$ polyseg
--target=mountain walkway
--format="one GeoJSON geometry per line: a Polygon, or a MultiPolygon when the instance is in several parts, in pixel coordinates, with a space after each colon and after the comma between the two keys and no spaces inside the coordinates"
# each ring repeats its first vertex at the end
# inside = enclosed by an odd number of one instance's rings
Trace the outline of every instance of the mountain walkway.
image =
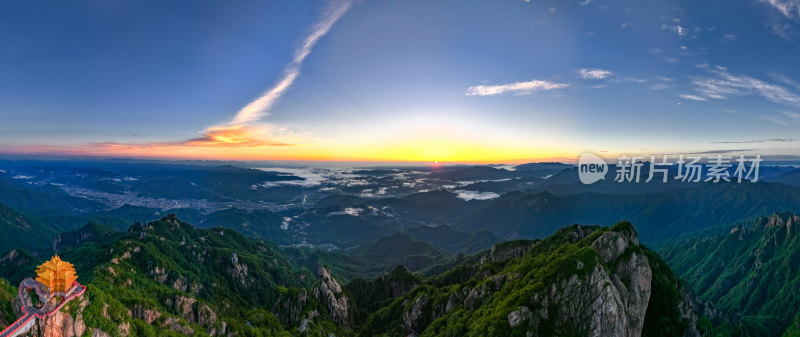
{"type": "Polygon", "coordinates": [[[71,300],[82,295],[85,291],[86,287],[74,281],[72,287],[65,293],[61,292],[49,294],[42,284],[29,277],[21,282],[19,287],[18,296],[22,304],[22,308],[23,316],[13,323],[0,333],[0,337],[14,337],[19,336],[29,331],[36,322],[36,319],[43,319],[62,309],[71,300]],[[44,304],[40,307],[28,304],[33,302],[28,300],[28,292],[34,289],[40,299],[43,297],[47,299],[44,304]],[[65,299],[53,309],[48,306],[49,299],[53,296],[61,296],[65,299]]]}

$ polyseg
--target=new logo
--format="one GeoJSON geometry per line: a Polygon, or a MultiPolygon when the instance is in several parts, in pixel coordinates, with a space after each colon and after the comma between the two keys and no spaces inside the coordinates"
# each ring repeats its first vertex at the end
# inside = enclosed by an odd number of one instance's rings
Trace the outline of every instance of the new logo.
{"type": "Polygon", "coordinates": [[[591,184],[596,182],[599,180],[604,180],[605,176],[608,171],[608,165],[604,160],[591,153],[583,153],[578,162],[578,172],[580,181],[584,184],[591,184]]]}

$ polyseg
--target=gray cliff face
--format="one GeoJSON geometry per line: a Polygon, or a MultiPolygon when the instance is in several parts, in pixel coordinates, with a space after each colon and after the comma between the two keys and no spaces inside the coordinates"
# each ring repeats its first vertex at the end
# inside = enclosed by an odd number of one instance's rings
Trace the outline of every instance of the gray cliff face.
{"type": "Polygon", "coordinates": [[[701,335],[697,328],[699,317],[704,316],[713,319],[718,319],[724,316],[722,312],[715,308],[709,303],[700,301],[695,293],[682,288],[680,294],[683,300],[680,303],[679,309],[681,314],[681,318],[685,319],[689,322],[689,326],[682,336],[687,337],[700,337],[701,335]]]}
{"type": "Polygon", "coordinates": [[[342,288],[330,274],[330,272],[327,268],[320,266],[317,271],[319,278],[319,284],[313,288],[313,294],[328,310],[331,317],[336,324],[345,329],[349,329],[352,322],[352,318],[350,314],[351,307],[349,298],[347,297],[342,288]]]}
{"type": "Polygon", "coordinates": [[[651,292],[652,273],[647,259],[642,253],[634,251],[628,254],[623,254],[632,246],[638,246],[637,237],[617,232],[606,232],[591,244],[599,255],[589,265],[579,261],[575,264],[577,272],[550,285],[547,290],[534,295],[531,302],[539,305],[523,306],[507,315],[511,327],[526,326],[529,333],[536,334],[543,325],[552,326],[557,334],[565,334],[576,333],[587,336],[621,336],[640,337],[651,292]]]}
{"type": "MultiPolygon", "coordinates": [[[[587,245],[593,251],[573,260],[574,268],[560,272],[530,298],[519,300],[519,304],[507,313],[507,325],[516,331],[523,330],[527,336],[536,336],[546,332],[557,335],[641,337],[650,298],[653,275],[649,259],[640,245],[635,231],[631,228],[604,232],[587,245]]],[[[513,285],[508,283],[526,275],[512,274],[478,274],[482,281],[476,285],[455,290],[441,307],[433,304],[424,294],[407,300],[403,305],[407,308],[403,313],[402,327],[410,330],[421,331],[427,328],[425,323],[434,321],[459,307],[473,311],[492,301],[495,293],[502,292],[506,286],[519,288],[519,284],[513,285]]],[[[589,236],[594,231],[587,227],[577,226],[566,237],[569,241],[578,242],[589,236]]],[[[529,249],[523,252],[516,249],[506,257],[514,259],[528,253],[529,249]]],[[[687,303],[685,312],[690,322],[693,314],[692,303],[687,303]]],[[[495,260],[497,251],[492,250],[482,262],[495,260]]],[[[692,335],[691,331],[697,331],[691,323],[687,336],[692,335]]]]}
{"type": "MultiPolygon", "coordinates": [[[[77,305],[79,309],[75,317],[63,311],[56,312],[42,320],[38,320],[27,334],[30,336],[64,337],[80,337],[87,333],[91,336],[109,336],[108,333],[99,329],[87,327],[83,319],[82,311],[89,303],[87,299],[83,298],[77,305]]],[[[125,326],[121,326],[120,336],[127,337],[125,326]]]]}
{"type": "Polygon", "coordinates": [[[239,262],[238,254],[232,252],[230,259],[231,265],[228,270],[232,277],[243,286],[247,286],[248,276],[248,266],[239,262]]]}
{"type": "Polygon", "coordinates": [[[404,327],[408,330],[416,331],[423,329],[419,322],[422,317],[424,313],[425,307],[429,304],[429,300],[427,296],[423,295],[416,298],[410,310],[404,312],[403,317],[403,321],[404,327]]]}

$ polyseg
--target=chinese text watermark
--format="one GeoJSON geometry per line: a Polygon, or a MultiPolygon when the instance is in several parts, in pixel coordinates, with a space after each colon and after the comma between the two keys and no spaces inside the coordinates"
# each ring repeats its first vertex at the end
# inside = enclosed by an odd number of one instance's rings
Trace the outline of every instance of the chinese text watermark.
{"type": "MultiPolygon", "coordinates": [[[[631,156],[623,155],[617,158],[614,181],[621,183],[638,183],[642,181],[647,183],[660,178],[661,182],[666,183],[670,180],[684,182],[711,182],[716,183],[722,181],[728,182],[733,181],[740,183],[744,181],[757,182],[759,178],[759,167],[763,159],[758,155],[750,157],[742,155],[736,157],[720,155],[709,157],[679,155],[674,161],[668,155],[656,156],[631,156]]],[[[604,160],[591,153],[583,153],[578,162],[578,170],[580,181],[585,184],[590,184],[603,179],[608,172],[609,167],[604,160]]]]}

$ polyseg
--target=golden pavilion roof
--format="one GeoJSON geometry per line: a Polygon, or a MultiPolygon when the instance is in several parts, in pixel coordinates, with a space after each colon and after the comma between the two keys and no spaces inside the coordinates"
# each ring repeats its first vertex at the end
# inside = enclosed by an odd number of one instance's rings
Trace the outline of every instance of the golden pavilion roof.
{"type": "Polygon", "coordinates": [[[65,292],[72,287],[73,282],[77,280],[77,276],[73,264],[62,260],[57,254],[50,260],[37,267],[37,281],[48,287],[51,293],[56,292],[65,292]]]}

